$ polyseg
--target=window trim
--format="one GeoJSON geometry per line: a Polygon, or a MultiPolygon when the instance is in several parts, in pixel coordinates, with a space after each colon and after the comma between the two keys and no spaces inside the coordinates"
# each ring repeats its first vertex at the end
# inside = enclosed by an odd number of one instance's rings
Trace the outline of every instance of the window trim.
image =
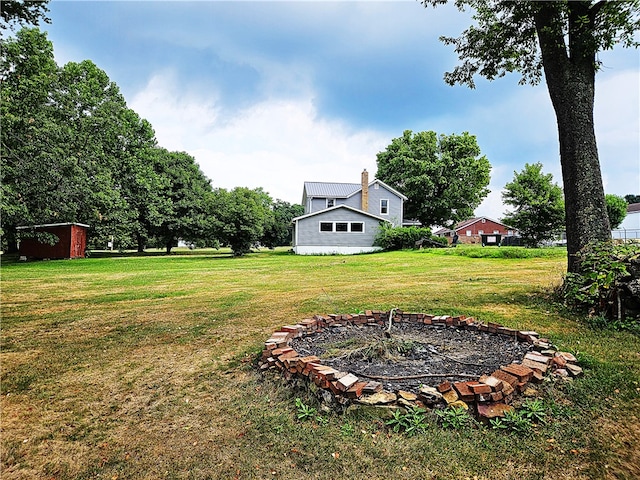
{"type": "Polygon", "coordinates": [[[380,198],[380,215],[389,215],[390,204],[389,199],[380,198]],[[386,212],[383,212],[383,202],[386,202],[386,212]]]}
{"type": "Polygon", "coordinates": [[[359,221],[319,221],[319,233],[356,233],[361,234],[365,233],[365,222],[359,221]],[[337,230],[337,224],[347,224],[347,230],[337,230]],[[351,226],[355,224],[361,225],[362,230],[353,230],[351,226]],[[323,230],[322,227],[324,225],[331,225],[331,230],[323,230]]]}
{"type": "Polygon", "coordinates": [[[336,206],[336,199],[334,198],[326,198],[326,208],[331,208],[335,206],[336,206]],[[330,201],[333,204],[329,205],[330,201]]]}

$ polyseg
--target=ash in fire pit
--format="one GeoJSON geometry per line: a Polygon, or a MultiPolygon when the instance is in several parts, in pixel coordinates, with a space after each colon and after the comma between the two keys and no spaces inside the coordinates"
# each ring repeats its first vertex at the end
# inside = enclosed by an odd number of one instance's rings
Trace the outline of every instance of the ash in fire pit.
{"type": "Polygon", "coordinates": [[[359,377],[379,381],[389,391],[405,390],[417,392],[421,385],[436,386],[446,379],[452,382],[477,378],[489,374],[500,367],[522,359],[531,348],[529,343],[518,342],[516,338],[492,334],[487,332],[463,330],[419,323],[397,323],[389,330],[377,324],[360,326],[348,325],[335,325],[313,335],[293,339],[289,345],[298,353],[318,356],[322,363],[341,371],[349,372],[359,377]]]}

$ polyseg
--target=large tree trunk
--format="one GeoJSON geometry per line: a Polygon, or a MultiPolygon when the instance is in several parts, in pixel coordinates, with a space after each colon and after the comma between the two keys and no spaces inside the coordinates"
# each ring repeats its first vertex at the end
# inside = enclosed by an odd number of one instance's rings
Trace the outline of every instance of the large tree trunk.
{"type": "Polygon", "coordinates": [[[565,45],[561,14],[558,5],[562,2],[540,2],[540,7],[536,15],[536,28],[540,44],[546,82],[557,119],[565,202],[567,244],[568,254],[568,272],[575,272],[579,270],[575,255],[589,243],[609,240],[611,236],[597,149],[593,118],[596,68],[595,52],[591,50],[593,44],[592,37],[593,22],[585,24],[584,18],[596,14],[583,2],[569,2],[569,49],[565,45]]]}

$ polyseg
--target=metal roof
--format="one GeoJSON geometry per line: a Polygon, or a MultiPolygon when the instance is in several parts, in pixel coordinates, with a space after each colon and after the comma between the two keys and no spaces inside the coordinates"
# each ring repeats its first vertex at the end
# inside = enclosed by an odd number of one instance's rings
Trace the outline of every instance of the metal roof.
{"type": "Polygon", "coordinates": [[[37,225],[19,226],[16,227],[16,230],[30,229],[35,228],[52,227],[65,226],[69,226],[73,225],[88,228],[90,228],[90,225],[72,222],[67,222],[65,223],[59,223],[41,224],[37,225]]]}
{"type": "Polygon", "coordinates": [[[344,183],[322,182],[304,182],[304,187],[307,197],[321,197],[344,198],[348,197],[362,188],[362,185],[358,183],[344,183]]]}

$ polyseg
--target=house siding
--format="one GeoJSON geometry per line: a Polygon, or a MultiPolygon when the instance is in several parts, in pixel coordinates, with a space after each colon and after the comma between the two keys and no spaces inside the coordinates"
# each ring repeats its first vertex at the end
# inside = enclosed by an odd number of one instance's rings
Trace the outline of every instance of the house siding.
{"type": "Polygon", "coordinates": [[[402,225],[403,214],[402,199],[397,196],[394,192],[387,190],[384,186],[380,185],[378,189],[374,189],[375,181],[369,188],[369,205],[368,212],[374,215],[382,217],[389,220],[396,227],[402,225]],[[380,200],[387,199],[389,204],[389,210],[387,214],[381,214],[380,207],[380,200]]]}
{"type": "Polygon", "coordinates": [[[340,248],[345,247],[368,248],[372,246],[380,224],[379,220],[370,217],[354,211],[342,208],[340,208],[304,218],[300,219],[297,222],[295,243],[294,248],[302,246],[311,247],[333,247],[340,248]],[[360,222],[364,223],[364,229],[363,233],[357,232],[320,232],[320,222],[360,222]]]}

